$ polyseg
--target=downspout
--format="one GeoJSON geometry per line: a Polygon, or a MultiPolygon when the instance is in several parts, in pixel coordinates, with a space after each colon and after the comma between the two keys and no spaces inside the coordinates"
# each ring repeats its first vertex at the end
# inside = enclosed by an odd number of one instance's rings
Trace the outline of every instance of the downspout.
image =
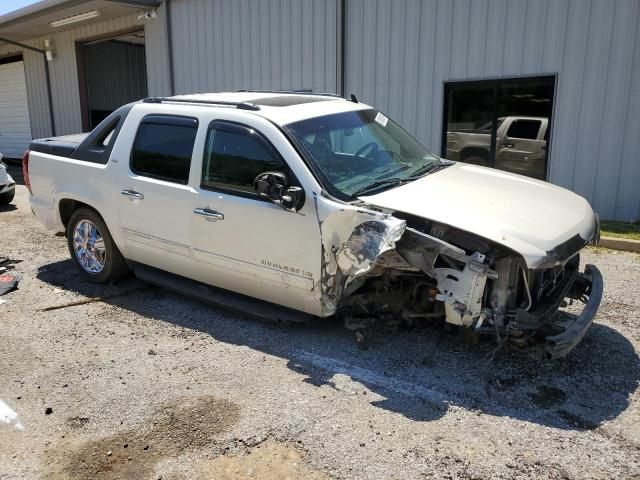
{"type": "Polygon", "coordinates": [[[50,77],[49,65],[46,56],[46,51],[41,49],[7,39],[3,37],[0,37],[0,41],[25,49],[37,52],[42,54],[44,63],[46,86],[47,84],[47,95],[48,99],[49,113],[51,128],[52,133],[51,136],[56,136],[56,131],[53,108],[52,93],[50,77]]]}
{"type": "Polygon", "coordinates": [[[171,0],[165,0],[165,7],[166,13],[165,17],[166,21],[167,41],[168,47],[169,76],[169,80],[170,94],[171,96],[175,95],[174,65],[173,52],[172,24],[171,13],[171,0]]]}
{"type": "Polygon", "coordinates": [[[346,98],[345,88],[346,90],[346,75],[345,71],[346,55],[346,24],[347,0],[337,0],[337,52],[338,62],[337,82],[338,94],[346,98]]]}

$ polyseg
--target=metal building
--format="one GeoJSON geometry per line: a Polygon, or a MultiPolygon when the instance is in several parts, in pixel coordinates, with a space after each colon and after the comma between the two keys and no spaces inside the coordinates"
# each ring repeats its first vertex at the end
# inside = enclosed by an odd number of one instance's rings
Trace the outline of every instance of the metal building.
{"type": "Polygon", "coordinates": [[[240,89],[301,89],[352,94],[386,112],[437,154],[541,178],[573,190],[589,199],[602,218],[630,221],[640,220],[640,17],[640,0],[69,0],[46,0],[0,18],[0,153],[16,156],[27,144],[29,138],[74,133],[89,129],[120,104],[146,96],[240,89]]]}

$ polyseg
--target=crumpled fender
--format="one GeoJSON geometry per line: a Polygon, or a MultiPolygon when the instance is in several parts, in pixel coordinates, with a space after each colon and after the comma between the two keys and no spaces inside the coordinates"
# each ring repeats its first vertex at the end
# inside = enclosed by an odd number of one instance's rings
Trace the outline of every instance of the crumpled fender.
{"type": "Polygon", "coordinates": [[[343,290],[356,279],[370,272],[375,266],[377,259],[386,252],[396,248],[395,242],[400,239],[406,229],[406,222],[384,213],[346,204],[340,204],[340,210],[335,210],[336,202],[318,195],[313,195],[321,231],[323,263],[319,288],[321,289],[323,314],[329,315],[335,312],[338,308],[343,290]]]}
{"type": "Polygon", "coordinates": [[[347,276],[346,285],[350,284],[354,279],[370,272],[376,264],[377,258],[386,252],[395,249],[395,242],[401,238],[406,226],[404,221],[393,218],[385,219],[367,220],[355,227],[348,239],[337,251],[336,258],[339,269],[347,276]]]}
{"type": "Polygon", "coordinates": [[[395,266],[423,271],[436,280],[439,292],[436,298],[444,303],[447,321],[459,325],[470,325],[481,316],[482,298],[487,278],[495,278],[497,274],[484,264],[484,256],[478,253],[468,257],[465,251],[440,239],[408,227],[405,221],[389,214],[354,205],[338,203],[317,194],[314,199],[321,233],[323,262],[319,284],[313,286],[320,289],[323,314],[327,316],[336,312],[343,297],[349,294],[349,285],[359,286],[356,280],[367,275],[378,265],[386,266],[382,255],[395,249],[400,262],[394,258],[395,266]],[[464,269],[436,268],[435,261],[439,255],[446,255],[463,263],[464,269]]]}

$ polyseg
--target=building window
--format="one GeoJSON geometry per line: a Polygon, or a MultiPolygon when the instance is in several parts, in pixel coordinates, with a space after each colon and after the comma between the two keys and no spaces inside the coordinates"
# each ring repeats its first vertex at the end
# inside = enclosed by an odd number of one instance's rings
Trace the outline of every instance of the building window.
{"type": "Polygon", "coordinates": [[[546,179],[555,83],[555,77],[541,77],[446,83],[444,91],[444,110],[442,156],[448,159],[491,167],[540,179],[546,179]]]}
{"type": "Polygon", "coordinates": [[[191,160],[197,131],[198,121],[194,118],[163,115],[149,115],[142,120],[138,129],[134,143],[131,159],[131,170],[138,175],[184,184],[188,183],[191,160]]]}
{"type": "Polygon", "coordinates": [[[289,169],[276,151],[271,145],[261,134],[250,128],[239,124],[221,121],[214,121],[208,132],[204,155],[202,182],[201,187],[206,188],[228,191],[235,193],[256,195],[253,183],[257,175],[266,172],[279,172],[290,175],[289,169]]]}

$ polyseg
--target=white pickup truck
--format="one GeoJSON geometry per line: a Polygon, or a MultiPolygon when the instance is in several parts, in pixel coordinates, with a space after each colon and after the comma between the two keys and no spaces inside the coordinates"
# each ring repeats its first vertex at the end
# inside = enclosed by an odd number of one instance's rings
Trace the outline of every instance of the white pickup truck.
{"type": "Polygon", "coordinates": [[[506,171],[530,176],[541,180],[546,178],[546,163],[549,120],[545,117],[509,116],[497,118],[495,163],[491,163],[491,123],[487,124],[475,130],[452,130],[447,132],[447,145],[446,154],[448,159],[484,166],[491,166],[506,171]]]}
{"type": "Polygon", "coordinates": [[[392,120],[368,105],[327,94],[248,91],[146,99],[117,109],[90,134],[33,141],[23,160],[24,179],[32,194],[29,201],[37,218],[52,231],[66,231],[70,253],[81,274],[93,282],[113,282],[131,271],[144,280],[205,300],[273,319],[295,321],[340,315],[348,328],[361,332],[372,326],[441,320],[479,334],[485,333],[522,343],[543,337],[549,357],[564,356],[582,339],[599,307],[603,288],[601,275],[593,265],[579,272],[579,250],[599,236],[598,220],[585,198],[545,182],[482,167],[443,160],[432,155],[392,120]],[[555,313],[567,298],[582,300],[586,305],[581,315],[560,321],[555,313]]]}

